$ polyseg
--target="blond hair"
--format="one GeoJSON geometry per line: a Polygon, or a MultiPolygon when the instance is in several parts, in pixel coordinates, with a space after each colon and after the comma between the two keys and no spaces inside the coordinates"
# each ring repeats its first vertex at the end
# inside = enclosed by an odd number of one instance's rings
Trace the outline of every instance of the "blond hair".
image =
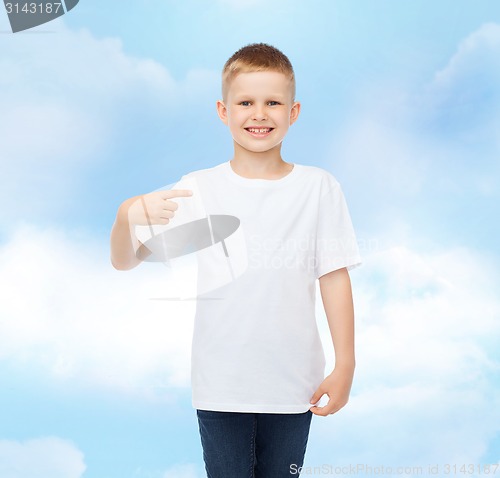
{"type": "Polygon", "coordinates": [[[234,53],[227,61],[224,66],[222,73],[222,95],[225,102],[228,89],[231,82],[238,74],[263,71],[273,71],[282,73],[290,79],[292,92],[292,100],[295,100],[295,77],[292,65],[288,57],[275,47],[264,43],[254,43],[243,47],[234,53]]]}

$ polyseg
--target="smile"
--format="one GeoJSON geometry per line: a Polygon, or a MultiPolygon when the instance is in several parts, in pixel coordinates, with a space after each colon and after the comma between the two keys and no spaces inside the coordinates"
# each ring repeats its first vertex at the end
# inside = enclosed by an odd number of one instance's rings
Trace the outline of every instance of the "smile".
{"type": "Polygon", "coordinates": [[[255,136],[265,136],[269,134],[275,128],[262,128],[250,127],[244,129],[255,136]]]}

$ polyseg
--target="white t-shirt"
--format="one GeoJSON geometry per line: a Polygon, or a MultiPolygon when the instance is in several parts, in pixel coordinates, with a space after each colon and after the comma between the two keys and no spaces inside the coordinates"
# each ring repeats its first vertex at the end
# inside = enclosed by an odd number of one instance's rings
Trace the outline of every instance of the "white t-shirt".
{"type": "MultiPolygon", "coordinates": [[[[344,197],[338,182],[330,173],[318,167],[295,164],[289,174],[278,180],[245,178],[235,173],[228,161],[214,167],[189,173],[183,179],[195,179],[207,215],[239,218],[240,241],[226,240],[225,253],[229,258],[240,257],[233,265],[233,279],[223,281],[223,285],[198,296],[192,344],[192,406],[197,409],[220,411],[280,413],[303,413],[311,407],[309,400],[324,378],[325,358],[315,319],[316,279],[331,271],[345,267],[351,269],[361,263],[357,243],[344,197]]],[[[211,259],[199,257],[198,284],[216,268],[226,270],[211,259]]]]}

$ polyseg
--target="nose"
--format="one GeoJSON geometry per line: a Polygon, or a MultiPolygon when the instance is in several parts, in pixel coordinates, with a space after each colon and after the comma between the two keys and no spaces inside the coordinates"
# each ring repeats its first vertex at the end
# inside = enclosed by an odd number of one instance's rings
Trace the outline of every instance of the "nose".
{"type": "Polygon", "coordinates": [[[263,105],[256,104],[254,108],[253,115],[252,115],[254,120],[257,121],[262,121],[266,119],[267,119],[267,114],[265,108],[265,106],[263,105]]]}

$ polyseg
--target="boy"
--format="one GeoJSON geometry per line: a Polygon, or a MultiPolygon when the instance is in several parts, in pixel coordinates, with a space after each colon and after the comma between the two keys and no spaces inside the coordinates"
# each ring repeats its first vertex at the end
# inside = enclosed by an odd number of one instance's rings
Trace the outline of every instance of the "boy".
{"type": "MultiPolygon", "coordinates": [[[[332,175],[320,168],[285,162],[281,156],[281,144],[289,128],[298,118],[301,103],[295,101],[295,80],[292,65],[282,52],[267,44],[251,44],[237,51],[225,64],[222,76],[222,100],[217,101],[218,116],[230,128],[235,153],[231,160],[214,167],[188,174],[186,178],[196,178],[210,213],[231,215],[239,218],[247,247],[248,265],[243,274],[217,290],[217,300],[202,300],[197,302],[192,348],[192,378],[193,406],[197,412],[206,471],[209,478],[278,478],[295,476],[304,459],[312,415],[325,416],[336,412],[347,403],[354,372],[354,319],[349,270],[361,263],[348,211],[339,185],[332,175]],[[335,368],[324,378],[325,360],[314,314],[317,278],[335,350],[335,368]],[[316,405],[325,393],[330,400],[323,408],[316,405]]],[[[173,218],[178,205],[171,198],[190,195],[187,190],[169,190],[129,199],[120,206],[111,236],[111,260],[116,269],[126,270],[141,262],[134,251],[142,246],[129,230],[130,225],[166,224],[173,218]]]]}

